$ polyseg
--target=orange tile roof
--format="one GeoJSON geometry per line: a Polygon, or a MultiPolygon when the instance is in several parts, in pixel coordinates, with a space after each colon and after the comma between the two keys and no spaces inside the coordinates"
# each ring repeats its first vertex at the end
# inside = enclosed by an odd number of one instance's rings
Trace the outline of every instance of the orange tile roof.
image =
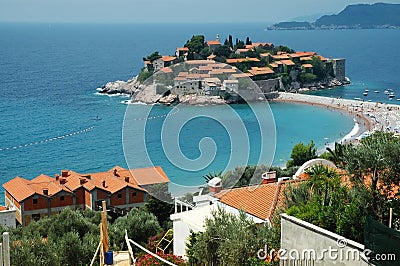
{"type": "Polygon", "coordinates": [[[206,42],[208,43],[206,44],[211,45],[221,45],[220,41],[216,40],[210,40],[206,42]]]}
{"type": "Polygon", "coordinates": [[[270,66],[274,68],[277,68],[278,66],[278,64],[276,63],[270,63],[270,66]]]}
{"type": "Polygon", "coordinates": [[[167,62],[173,61],[177,58],[176,57],[172,56],[162,56],[161,59],[162,61],[167,62]]]}
{"type": "Polygon", "coordinates": [[[289,59],[289,56],[286,54],[282,54],[278,55],[272,55],[272,58],[275,60],[282,60],[289,59]]]}
{"type": "Polygon", "coordinates": [[[251,69],[247,71],[252,74],[254,76],[261,75],[274,74],[275,72],[271,69],[269,67],[257,68],[259,67],[254,67],[251,69]]]}
{"type": "Polygon", "coordinates": [[[133,177],[139,185],[145,185],[162,183],[166,183],[170,182],[169,178],[160,166],[156,166],[154,167],[129,170],[133,177]]]}
{"type": "Polygon", "coordinates": [[[300,60],[303,61],[308,61],[312,60],[312,57],[308,56],[304,57],[301,57],[300,60]]]}
{"type": "Polygon", "coordinates": [[[165,68],[161,68],[160,71],[164,73],[173,73],[173,70],[169,67],[163,67],[165,68]]]}
{"type": "Polygon", "coordinates": [[[328,60],[324,57],[320,55],[317,55],[315,56],[321,59],[321,61],[326,61],[328,60]]]}
{"type": "Polygon", "coordinates": [[[244,53],[249,51],[251,49],[247,48],[242,48],[244,49],[237,49],[238,52],[242,53],[243,52],[244,53]]]}
{"type": "Polygon", "coordinates": [[[20,202],[31,196],[35,194],[35,192],[32,188],[28,186],[29,181],[18,176],[13,179],[3,184],[4,189],[9,193],[19,202],[20,202]]]}
{"type": "Polygon", "coordinates": [[[291,66],[295,65],[295,63],[291,60],[281,60],[281,61],[284,65],[291,66]]]}
{"type": "Polygon", "coordinates": [[[209,59],[213,59],[217,57],[216,55],[212,54],[206,58],[209,59]]]}
{"type": "Polygon", "coordinates": [[[241,209],[247,213],[257,217],[263,220],[271,219],[277,207],[283,199],[284,195],[283,192],[285,184],[283,181],[278,183],[262,184],[263,185],[245,187],[239,188],[235,188],[228,190],[224,190],[214,195],[214,196],[220,200],[220,202],[236,209],[241,209]]]}
{"type": "Polygon", "coordinates": [[[314,66],[311,64],[302,64],[302,67],[307,68],[311,68],[314,66]]]}
{"type": "Polygon", "coordinates": [[[215,61],[211,60],[189,60],[184,62],[187,64],[190,65],[205,65],[215,63],[215,61]]]}
{"type": "Polygon", "coordinates": [[[260,56],[265,57],[267,57],[271,55],[270,53],[261,53],[260,56]]]}
{"type": "Polygon", "coordinates": [[[0,211],[4,211],[8,209],[6,206],[0,206],[0,211]]]}
{"type": "Polygon", "coordinates": [[[248,62],[259,62],[261,61],[257,58],[233,58],[231,59],[226,59],[226,62],[229,64],[235,63],[248,62]]]}
{"type": "Polygon", "coordinates": [[[237,78],[247,78],[252,74],[248,73],[235,73],[237,74],[232,74],[232,77],[237,78]]]}
{"type": "Polygon", "coordinates": [[[177,51],[189,51],[189,48],[187,47],[179,47],[178,46],[177,51]]]}
{"type": "Polygon", "coordinates": [[[180,72],[178,75],[178,77],[184,77],[188,75],[190,73],[186,72],[180,72]]]}

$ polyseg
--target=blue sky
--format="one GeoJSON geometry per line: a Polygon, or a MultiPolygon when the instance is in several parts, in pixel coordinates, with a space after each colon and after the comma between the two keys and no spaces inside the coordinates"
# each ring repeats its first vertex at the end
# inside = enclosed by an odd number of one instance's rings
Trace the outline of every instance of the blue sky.
{"type": "MultiPolygon", "coordinates": [[[[196,22],[200,23],[211,22],[260,22],[265,23],[282,21],[301,16],[325,13],[339,13],[347,4],[364,3],[374,3],[378,0],[373,1],[367,0],[360,1],[330,0],[285,0],[281,1],[261,0],[253,0],[249,1],[239,0],[147,0],[0,0],[0,22],[84,22],[103,23],[172,22],[196,22]]],[[[400,3],[400,0],[392,0],[391,3],[400,3]]]]}

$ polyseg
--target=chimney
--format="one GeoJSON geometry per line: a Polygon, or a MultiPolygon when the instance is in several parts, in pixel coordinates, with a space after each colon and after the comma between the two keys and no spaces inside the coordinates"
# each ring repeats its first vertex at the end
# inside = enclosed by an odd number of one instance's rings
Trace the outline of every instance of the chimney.
{"type": "Polygon", "coordinates": [[[222,183],[220,178],[216,177],[213,178],[213,179],[208,182],[209,190],[212,193],[217,193],[221,191],[222,189],[222,183]]]}
{"type": "Polygon", "coordinates": [[[129,183],[129,176],[125,176],[124,178],[125,182],[129,183]]]}
{"type": "Polygon", "coordinates": [[[114,176],[118,176],[117,171],[117,169],[114,169],[113,172],[114,176]]]}
{"type": "Polygon", "coordinates": [[[58,181],[60,176],[58,175],[60,174],[55,174],[55,178],[57,182],[58,181]]]}
{"type": "Polygon", "coordinates": [[[48,189],[46,188],[43,189],[43,194],[47,196],[48,196],[48,189]]]}
{"type": "Polygon", "coordinates": [[[276,171],[269,171],[271,172],[266,172],[262,174],[262,184],[264,184],[275,183],[276,181],[276,171]]]}
{"type": "Polygon", "coordinates": [[[84,178],[81,178],[80,181],[80,185],[82,185],[86,183],[88,181],[84,178]]]}
{"type": "Polygon", "coordinates": [[[105,189],[106,187],[106,181],[104,181],[106,180],[102,181],[102,185],[105,189]]]}
{"type": "Polygon", "coordinates": [[[82,175],[83,178],[91,180],[89,179],[91,179],[91,175],[82,175]]]}
{"type": "Polygon", "coordinates": [[[68,177],[68,170],[63,170],[61,171],[62,175],[60,176],[64,177],[68,177]]]}
{"type": "Polygon", "coordinates": [[[66,183],[66,179],[64,178],[60,178],[59,181],[61,185],[62,185],[66,183]]]}

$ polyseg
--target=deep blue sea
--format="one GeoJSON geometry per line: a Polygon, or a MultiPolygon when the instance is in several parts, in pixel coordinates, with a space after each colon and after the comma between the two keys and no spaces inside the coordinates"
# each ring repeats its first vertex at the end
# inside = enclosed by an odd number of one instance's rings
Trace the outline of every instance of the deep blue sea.
{"type": "MultiPolygon", "coordinates": [[[[400,97],[400,68],[396,67],[400,59],[397,47],[400,40],[400,30],[283,31],[264,31],[265,25],[255,24],[125,24],[0,24],[0,184],[16,176],[21,176],[30,179],[42,173],[53,175],[63,169],[69,169],[81,172],[106,171],[116,165],[127,167],[122,140],[122,127],[127,106],[120,103],[125,98],[96,95],[96,89],[109,81],[126,80],[137,74],[143,65],[142,58],[154,51],[166,54],[173,54],[176,48],[181,46],[194,34],[203,34],[213,40],[218,33],[225,39],[229,34],[242,39],[249,35],[253,41],[262,41],[285,45],[297,50],[315,51],[327,57],[345,57],[347,61],[347,75],[352,81],[352,85],[317,93],[326,96],[350,98],[361,97],[364,89],[378,90],[382,93],[370,93],[366,99],[388,101],[383,93],[384,89],[393,89],[400,97]],[[93,120],[97,115],[102,120],[93,120]]],[[[129,167],[143,167],[161,165],[173,182],[186,185],[200,185],[203,181],[202,175],[212,171],[224,170],[228,164],[230,155],[242,155],[243,151],[231,146],[229,134],[221,124],[205,117],[201,117],[186,124],[177,137],[183,154],[192,161],[201,156],[200,142],[203,138],[212,139],[217,149],[215,157],[206,168],[195,171],[184,171],[166,156],[158,139],[163,118],[147,124],[145,137],[148,155],[139,150],[133,152],[129,159],[129,167]]],[[[270,105],[276,126],[276,151],[272,163],[282,165],[289,158],[292,146],[301,141],[306,143],[312,140],[322,149],[325,143],[337,140],[347,134],[353,127],[353,119],[347,115],[322,108],[292,104],[275,103],[270,105]]],[[[272,145],[267,139],[260,142],[260,131],[249,107],[235,106],[235,112],[239,114],[248,131],[248,137],[251,147],[247,162],[251,164],[257,163],[261,147],[272,145]]],[[[224,113],[215,106],[202,107],[190,107],[179,110],[180,114],[193,112],[224,113]]],[[[138,118],[150,107],[138,105],[129,107],[138,118]]],[[[153,107],[152,115],[162,115],[174,110],[163,107],[153,107]]],[[[133,139],[133,147],[143,141],[140,130],[137,139],[133,139]]]]}

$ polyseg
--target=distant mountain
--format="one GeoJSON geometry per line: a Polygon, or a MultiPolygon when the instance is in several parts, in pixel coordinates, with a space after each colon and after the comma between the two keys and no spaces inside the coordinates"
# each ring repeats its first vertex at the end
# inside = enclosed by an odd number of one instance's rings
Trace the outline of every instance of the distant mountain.
{"type": "Polygon", "coordinates": [[[287,21],[302,22],[310,22],[310,23],[315,21],[319,18],[324,15],[329,15],[329,13],[319,13],[317,14],[309,15],[296,17],[289,20],[287,21]]]}
{"type": "Polygon", "coordinates": [[[343,11],[336,15],[327,15],[323,16],[315,21],[314,25],[317,27],[325,27],[330,26],[356,28],[368,28],[391,27],[389,26],[400,27],[400,4],[375,3],[371,5],[367,4],[363,4],[351,5],[347,6],[343,11]]]}
{"type": "Polygon", "coordinates": [[[338,14],[334,15],[324,15],[315,21],[314,23],[293,21],[291,22],[281,22],[268,27],[269,30],[294,30],[317,29],[350,29],[359,28],[363,29],[378,28],[396,28],[400,27],[400,4],[376,3],[371,5],[367,4],[362,4],[350,5],[338,14]]]}

